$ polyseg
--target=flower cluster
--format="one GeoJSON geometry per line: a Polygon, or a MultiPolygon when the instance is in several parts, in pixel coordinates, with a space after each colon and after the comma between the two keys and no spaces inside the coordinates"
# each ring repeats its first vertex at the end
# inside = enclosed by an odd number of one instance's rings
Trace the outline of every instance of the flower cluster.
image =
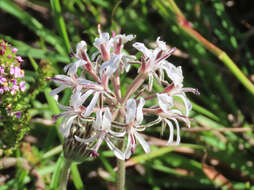
{"type": "Polygon", "coordinates": [[[0,43],[0,54],[2,58],[2,60],[0,66],[0,94],[4,94],[9,93],[12,95],[16,94],[19,91],[25,91],[26,87],[25,85],[25,81],[24,80],[23,82],[24,72],[20,67],[20,66],[23,61],[23,60],[20,56],[16,56],[16,52],[18,51],[17,47],[10,50],[7,48],[8,44],[2,41],[0,43]]]}
{"type": "Polygon", "coordinates": [[[23,61],[22,57],[16,55],[18,49],[12,47],[7,43],[0,39],[0,132],[2,135],[0,141],[0,148],[7,150],[13,148],[20,141],[27,130],[28,129],[27,125],[28,117],[26,112],[28,105],[24,100],[24,92],[26,89],[26,84],[24,80],[24,72],[21,68],[21,64],[23,61]]]}
{"type": "Polygon", "coordinates": [[[146,153],[150,151],[149,145],[142,134],[147,128],[162,123],[162,133],[167,125],[169,129],[169,134],[168,145],[180,143],[180,122],[185,124],[190,127],[189,113],[192,108],[191,103],[185,95],[186,92],[192,92],[198,94],[197,89],[183,87],[183,76],[181,66],[177,67],[166,60],[172,54],[175,49],[169,49],[166,43],[157,38],[155,49],[149,49],[142,43],[136,42],[132,46],[143,54],[139,60],[137,56],[126,54],[123,48],[126,43],[133,40],[136,36],[123,34],[116,35],[113,31],[111,36],[107,33],[102,33],[98,26],[99,36],[95,40],[93,44],[98,50],[90,57],[88,55],[88,49],[86,41],[79,42],[76,48],[76,53],[71,53],[77,61],[65,66],[64,70],[68,75],[57,75],[51,79],[60,86],[53,90],[50,95],[55,96],[66,88],[71,88],[72,90],[69,106],[59,105],[63,112],[57,116],[63,117],[60,130],[65,139],[72,139],[68,146],[68,150],[75,149],[75,142],[77,142],[80,150],[85,147],[86,151],[90,151],[90,156],[99,156],[98,151],[104,140],[108,146],[114,153],[116,157],[123,160],[128,159],[135,150],[138,143],[141,145],[146,153]],[[132,65],[139,65],[137,76],[128,87],[121,83],[121,77],[127,73],[132,65]],[[153,115],[157,117],[153,122],[146,122],[143,115],[153,115]],[[159,92],[154,91],[153,86],[155,82],[154,78],[163,89],[159,92]],[[127,88],[126,93],[122,94],[122,88],[127,88]],[[176,129],[176,139],[174,139],[174,129],[176,129]],[[77,131],[77,127],[72,127],[78,125],[80,129],[77,131]],[[146,79],[149,81],[146,86],[146,79]]]}

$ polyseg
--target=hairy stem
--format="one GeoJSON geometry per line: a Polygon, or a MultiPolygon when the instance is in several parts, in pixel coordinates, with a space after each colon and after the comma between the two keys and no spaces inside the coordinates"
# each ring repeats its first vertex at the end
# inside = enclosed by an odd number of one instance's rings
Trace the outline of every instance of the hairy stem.
{"type": "Polygon", "coordinates": [[[67,185],[70,171],[70,167],[72,162],[69,160],[65,159],[62,167],[61,171],[59,190],[65,190],[67,189],[67,185]]]}
{"type": "MultiPolygon", "coordinates": [[[[124,190],[125,188],[125,181],[126,171],[125,164],[125,160],[117,159],[117,169],[118,167],[117,174],[117,190],[124,190]]],[[[122,148],[121,146],[122,149],[123,147],[123,143],[121,143],[122,148]]]]}
{"type": "MultiPolygon", "coordinates": [[[[117,190],[124,190],[125,188],[125,181],[126,171],[125,164],[125,160],[122,160],[117,158],[117,169],[118,167],[117,174],[117,190]]],[[[119,122],[123,122],[124,118],[124,115],[120,114],[118,116],[118,120],[119,122]]],[[[122,150],[123,152],[124,147],[124,143],[122,140],[120,143],[119,141],[119,146],[120,150],[122,150]]],[[[121,113],[120,111],[119,113],[121,113]]]]}

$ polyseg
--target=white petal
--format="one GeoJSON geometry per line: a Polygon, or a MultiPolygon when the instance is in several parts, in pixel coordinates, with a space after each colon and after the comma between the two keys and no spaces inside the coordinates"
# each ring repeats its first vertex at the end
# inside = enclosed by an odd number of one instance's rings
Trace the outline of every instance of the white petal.
{"type": "Polygon", "coordinates": [[[181,121],[185,122],[185,123],[189,129],[191,126],[190,120],[187,118],[185,118],[180,116],[176,119],[183,120],[181,121]]]}
{"type": "Polygon", "coordinates": [[[114,130],[109,129],[108,131],[112,136],[117,137],[124,137],[124,136],[126,133],[126,131],[118,132],[112,131],[114,130]]]}
{"type": "Polygon", "coordinates": [[[54,82],[57,84],[61,84],[70,85],[68,84],[72,83],[72,78],[68,77],[70,76],[62,75],[55,75],[53,78],[54,82]]]}
{"type": "Polygon", "coordinates": [[[126,160],[125,159],[124,153],[117,148],[110,140],[107,136],[105,139],[105,140],[109,148],[112,150],[116,157],[122,160],[126,160]]]}
{"type": "Polygon", "coordinates": [[[145,128],[153,126],[159,123],[160,121],[161,123],[161,119],[159,116],[157,119],[148,123],[144,125],[145,128]]]}
{"type": "Polygon", "coordinates": [[[77,103],[81,102],[80,101],[81,96],[81,92],[79,91],[75,91],[77,92],[73,93],[70,99],[70,106],[73,106],[74,108],[75,109],[79,107],[81,105],[77,103]]]}
{"type": "Polygon", "coordinates": [[[177,139],[175,145],[179,145],[180,143],[181,138],[180,135],[180,129],[178,121],[176,119],[173,118],[171,119],[175,122],[177,131],[177,139]]]}
{"type": "Polygon", "coordinates": [[[110,108],[106,108],[105,112],[104,112],[102,125],[104,129],[110,129],[111,124],[112,120],[112,115],[109,109],[110,108]]]}
{"type": "Polygon", "coordinates": [[[85,65],[87,62],[81,59],[77,60],[76,62],[69,64],[64,67],[64,71],[67,72],[68,75],[72,76],[77,73],[77,69],[83,65],[85,65]]]}
{"type": "Polygon", "coordinates": [[[152,73],[149,73],[149,78],[148,91],[151,92],[153,87],[153,78],[154,78],[152,73]]]}
{"type": "Polygon", "coordinates": [[[150,146],[149,145],[140,134],[136,132],[135,135],[136,138],[139,142],[143,148],[146,153],[150,152],[150,146]]]}
{"type": "Polygon", "coordinates": [[[142,43],[137,42],[133,44],[133,47],[142,52],[146,57],[150,57],[152,53],[152,50],[150,50],[142,43]]]}
{"type": "Polygon", "coordinates": [[[109,44],[110,42],[110,37],[109,33],[102,33],[99,38],[95,38],[95,42],[92,44],[98,49],[100,49],[100,45],[105,44],[107,46],[111,45],[109,44]]]}
{"type": "Polygon", "coordinates": [[[69,106],[65,106],[59,103],[58,105],[60,109],[65,110],[66,111],[70,109],[70,107],[69,106]]]}
{"type": "Polygon", "coordinates": [[[156,41],[157,45],[160,49],[166,51],[164,50],[168,50],[167,46],[165,42],[160,40],[160,37],[158,37],[156,41]]]}
{"type": "Polygon", "coordinates": [[[49,93],[51,95],[49,96],[54,96],[61,92],[62,91],[66,88],[68,87],[64,85],[62,85],[54,89],[49,93]]]}
{"type": "Polygon", "coordinates": [[[135,35],[131,35],[119,34],[120,35],[116,35],[114,38],[114,41],[118,42],[118,39],[121,38],[122,42],[122,44],[124,44],[128,42],[129,41],[133,40],[135,37],[135,35]]]}
{"type": "Polygon", "coordinates": [[[169,133],[169,138],[167,144],[168,145],[172,144],[173,142],[174,128],[172,124],[169,120],[165,119],[164,121],[166,122],[170,130],[169,133]]]}
{"type": "Polygon", "coordinates": [[[173,82],[175,85],[176,86],[182,86],[183,78],[183,76],[181,66],[176,67],[176,66],[166,61],[163,61],[161,66],[166,72],[168,76],[173,82]]]}
{"type": "Polygon", "coordinates": [[[101,129],[103,127],[102,122],[102,110],[98,110],[100,111],[96,112],[96,119],[93,124],[93,127],[97,129],[101,129]]]}
{"type": "Polygon", "coordinates": [[[110,60],[103,63],[100,68],[100,75],[104,74],[108,76],[109,77],[111,77],[114,72],[118,69],[121,58],[121,54],[119,55],[113,55],[110,60]]]}
{"type": "Polygon", "coordinates": [[[64,118],[59,128],[59,130],[63,136],[64,137],[68,137],[70,133],[70,129],[74,119],[78,116],[76,115],[72,116],[68,117],[68,116],[64,118]]]}
{"type": "Polygon", "coordinates": [[[179,97],[183,100],[183,101],[185,105],[185,116],[187,116],[188,118],[189,114],[189,113],[192,108],[192,104],[191,103],[185,95],[175,95],[179,97]]]}
{"type": "Polygon", "coordinates": [[[143,107],[145,104],[145,100],[141,97],[139,101],[139,103],[137,109],[136,116],[136,120],[137,124],[141,124],[143,120],[143,110],[142,112],[143,107]]]}
{"type": "Polygon", "coordinates": [[[157,93],[158,102],[160,107],[163,111],[163,112],[167,113],[170,112],[171,107],[173,106],[173,98],[164,93],[165,94],[159,94],[157,93]]]}
{"type": "Polygon", "coordinates": [[[134,121],[136,116],[136,108],[137,110],[136,101],[133,99],[128,99],[126,106],[127,111],[126,116],[126,123],[128,124],[134,121]]]}
{"type": "Polygon", "coordinates": [[[128,159],[131,155],[131,146],[132,148],[131,140],[131,136],[132,135],[128,134],[128,140],[126,148],[124,152],[125,158],[126,159],[128,159]]]}
{"type": "Polygon", "coordinates": [[[80,105],[84,103],[89,96],[94,93],[94,90],[91,90],[91,89],[87,91],[82,95],[81,94],[79,105],[80,103],[80,105]]]}
{"type": "Polygon", "coordinates": [[[76,52],[77,54],[82,50],[86,51],[87,49],[87,43],[86,42],[82,40],[82,41],[79,42],[76,47],[76,52]]]}
{"type": "Polygon", "coordinates": [[[86,111],[84,115],[86,117],[90,115],[93,111],[94,108],[96,104],[100,93],[98,92],[96,92],[93,97],[89,105],[86,109],[86,111]]]}
{"type": "Polygon", "coordinates": [[[90,143],[96,141],[97,137],[98,139],[99,134],[96,134],[96,135],[87,139],[81,138],[75,135],[76,136],[74,136],[76,140],[82,143],[90,143]]]}

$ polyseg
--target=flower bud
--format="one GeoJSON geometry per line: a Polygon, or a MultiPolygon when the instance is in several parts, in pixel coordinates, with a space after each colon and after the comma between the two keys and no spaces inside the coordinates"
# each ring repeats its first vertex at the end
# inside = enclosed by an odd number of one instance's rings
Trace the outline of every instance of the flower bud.
{"type": "Polygon", "coordinates": [[[71,127],[69,136],[65,138],[64,139],[63,147],[64,155],[66,159],[78,162],[82,162],[88,158],[89,158],[89,155],[93,152],[91,147],[94,143],[95,142],[82,143],[76,140],[74,136],[78,136],[82,138],[89,138],[95,135],[95,131],[92,126],[92,121],[83,121],[76,119],[73,123],[71,127]]]}

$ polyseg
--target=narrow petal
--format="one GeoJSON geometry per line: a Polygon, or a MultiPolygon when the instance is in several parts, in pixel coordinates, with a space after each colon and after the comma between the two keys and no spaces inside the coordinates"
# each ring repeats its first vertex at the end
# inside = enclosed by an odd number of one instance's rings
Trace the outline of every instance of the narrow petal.
{"type": "Polygon", "coordinates": [[[128,134],[128,139],[126,147],[124,153],[125,159],[128,159],[131,155],[131,145],[132,147],[131,140],[131,136],[129,132],[128,134]]]}
{"type": "Polygon", "coordinates": [[[112,120],[112,115],[109,109],[110,108],[106,108],[105,112],[104,112],[102,125],[104,129],[110,129],[111,124],[112,120]]]}
{"type": "Polygon", "coordinates": [[[98,92],[96,92],[93,97],[89,105],[86,109],[86,111],[84,115],[86,117],[90,115],[93,111],[94,108],[96,104],[100,93],[98,92]]]}
{"type": "Polygon", "coordinates": [[[148,77],[149,76],[148,90],[149,91],[151,92],[153,87],[153,80],[154,78],[152,73],[149,73],[148,77]]]}
{"type": "Polygon", "coordinates": [[[150,152],[150,146],[149,145],[140,134],[136,132],[135,135],[135,136],[143,148],[146,153],[150,152]]]}
{"type": "Polygon", "coordinates": [[[158,37],[156,41],[157,45],[160,49],[166,51],[164,50],[168,50],[168,48],[165,42],[160,40],[160,37],[158,37]]]}
{"type": "Polygon", "coordinates": [[[161,66],[166,72],[168,76],[173,82],[175,85],[176,86],[180,86],[178,85],[182,86],[183,79],[182,70],[180,66],[177,67],[170,63],[166,61],[163,61],[162,65],[161,66]]]}
{"type": "Polygon", "coordinates": [[[91,89],[87,91],[82,95],[81,94],[79,105],[80,103],[80,105],[84,103],[89,96],[94,93],[94,90],[91,89]]]}
{"type": "Polygon", "coordinates": [[[142,43],[137,42],[133,44],[133,47],[142,52],[146,57],[150,57],[151,53],[152,55],[152,50],[150,50],[142,43]]]}
{"type": "Polygon", "coordinates": [[[121,54],[119,55],[113,55],[110,60],[103,63],[100,68],[100,73],[101,77],[103,73],[104,74],[108,76],[109,77],[111,77],[116,70],[118,69],[122,55],[121,54]]]}
{"type": "Polygon", "coordinates": [[[58,105],[60,109],[65,110],[66,111],[70,109],[70,107],[69,106],[65,106],[59,103],[58,105]]]}
{"type": "Polygon", "coordinates": [[[82,41],[79,42],[76,47],[76,53],[78,54],[81,50],[86,51],[87,51],[87,43],[86,42],[82,40],[82,41]]]}
{"type": "Polygon", "coordinates": [[[56,84],[60,84],[69,85],[72,83],[72,78],[68,77],[70,76],[62,75],[55,75],[52,79],[56,84]]]}
{"type": "Polygon", "coordinates": [[[164,93],[165,94],[159,94],[157,93],[158,102],[160,107],[163,111],[163,112],[167,113],[171,111],[170,110],[172,107],[174,103],[173,102],[173,98],[164,93]]]}
{"type": "Polygon", "coordinates": [[[63,136],[64,137],[68,137],[70,133],[70,129],[74,119],[78,116],[76,115],[69,117],[65,117],[62,122],[59,128],[59,130],[63,136]]]}
{"type": "Polygon", "coordinates": [[[81,66],[86,64],[87,62],[81,59],[77,60],[76,62],[69,64],[64,67],[64,71],[67,72],[68,75],[71,76],[75,75],[76,74],[79,67],[81,67],[81,66]]]}
{"type": "Polygon", "coordinates": [[[124,137],[126,133],[126,130],[122,131],[116,132],[110,129],[108,131],[112,136],[117,137],[124,137]]]}
{"type": "Polygon", "coordinates": [[[167,144],[168,145],[172,144],[173,142],[174,128],[172,124],[169,120],[165,119],[164,121],[166,122],[170,130],[169,133],[169,138],[167,144]]]}
{"type": "Polygon", "coordinates": [[[70,99],[70,106],[73,106],[74,108],[75,109],[80,106],[79,102],[80,104],[81,92],[79,91],[77,91],[73,93],[70,99]]]}
{"type": "Polygon", "coordinates": [[[179,145],[180,143],[181,138],[180,135],[180,129],[179,124],[177,120],[173,118],[172,120],[175,122],[177,131],[177,139],[175,145],[179,145]]]}
{"type": "Polygon", "coordinates": [[[96,134],[96,135],[87,139],[81,138],[75,135],[74,138],[78,141],[82,143],[88,143],[95,142],[99,135],[100,134],[96,134]]]}
{"type": "Polygon", "coordinates": [[[61,92],[62,91],[66,88],[68,87],[64,85],[62,85],[54,89],[49,93],[51,95],[49,96],[54,96],[61,92]]]}
{"type": "Polygon", "coordinates": [[[137,124],[141,124],[143,120],[143,111],[142,111],[144,104],[145,106],[145,101],[142,97],[139,99],[139,103],[137,108],[136,117],[136,122],[137,124]]]}
{"type": "Polygon", "coordinates": [[[125,159],[124,153],[117,148],[110,140],[107,136],[105,139],[105,140],[109,148],[112,150],[116,157],[122,160],[126,160],[125,159]]]}
{"type": "Polygon", "coordinates": [[[185,116],[187,116],[188,118],[189,114],[189,113],[192,108],[192,104],[191,103],[185,95],[175,95],[179,97],[183,100],[185,107],[185,116]]]}
{"type": "Polygon", "coordinates": [[[100,129],[103,127],[102,122],[102,110],[98,110],[100,111],[96,112],[96,119],[94,123],[93,122],[93,127],[94,127],[99,130],[100,129]]]}
{"type": "Polygon", "coordinates": [[[137,110],[136,101],[133,99],[129,99],[127,102],[126,107],[127,111],[126,116],[126,123],[128,124],[134,121],[136,116],[136,108],[137,110]]]}

